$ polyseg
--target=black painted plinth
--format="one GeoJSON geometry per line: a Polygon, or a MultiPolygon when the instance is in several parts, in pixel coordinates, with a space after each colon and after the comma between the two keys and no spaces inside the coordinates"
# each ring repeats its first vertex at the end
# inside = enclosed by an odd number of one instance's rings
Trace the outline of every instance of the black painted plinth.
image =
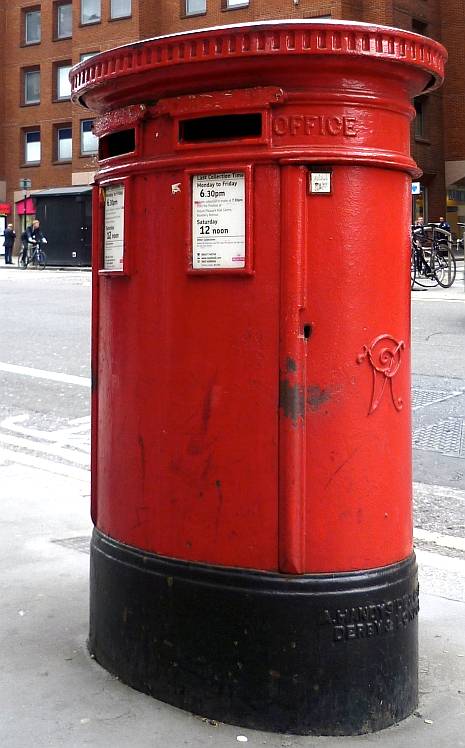
{"type": "Polygon", "coordinates": [[[99,663],[129,685],[173,705],[210,718],[246,727],[286,733],[328,735],[354,735],[382,729],[408,716],[417,705],[417,624],[418,602],[417,566],[414,556],[398,564],[364,572],[293,576],[189,563],[148,554],[109,539],[95,529],[91,549],[91,608],[89,648],[99,663]]]}

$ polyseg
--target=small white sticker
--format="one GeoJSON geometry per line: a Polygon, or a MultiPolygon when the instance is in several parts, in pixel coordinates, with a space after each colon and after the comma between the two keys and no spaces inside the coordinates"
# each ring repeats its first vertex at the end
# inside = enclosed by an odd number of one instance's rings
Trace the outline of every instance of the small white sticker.
{"type": "Polygon", "coordinates": [[[331,172],[311,172],[310,177],[310,193],[331,194],[331,172]]]}
{"type": "Polygon", "coordinates": [[[242,171],[210,174],[194,175],[192,182],[192,265],[194,269],[245,268],[245,175],[242,171]]]}

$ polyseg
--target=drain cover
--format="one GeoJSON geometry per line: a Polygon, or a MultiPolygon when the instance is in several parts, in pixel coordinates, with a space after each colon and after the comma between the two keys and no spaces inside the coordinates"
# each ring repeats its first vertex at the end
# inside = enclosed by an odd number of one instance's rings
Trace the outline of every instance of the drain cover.
{"type": "Polygon", "coordinates": [[[458,393],[452,393],[448,391],[430,390],[417,388],[412,388],[412,405],[413,409],[424,407],[434,402],[445,400],[456,395],[458,393]]]}
{"type": "Polygon", "coordinates": [[[439,452],[445,455],[456,457],[465,457],[465,422],[460,418],[449,418],[432,424],[415,429],[413,436],[413,447],[418,449],[439,452]]]}
{"type": "Polygon", "coordinates": [[[78,537],[58,539],[52,540],[51,542],[64,547],[84,553],[89,554],[90,552],[90,536],[78,536],[78,537]]]}

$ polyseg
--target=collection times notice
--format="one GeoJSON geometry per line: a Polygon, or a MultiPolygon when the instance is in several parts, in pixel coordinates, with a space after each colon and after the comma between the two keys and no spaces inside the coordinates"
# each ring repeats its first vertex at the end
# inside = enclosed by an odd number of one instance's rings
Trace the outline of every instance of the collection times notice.
{"type": "Polygon", "coordinates": [[[106,270],[123,271],[124,243],[124,184],[117,184],[105,188],[104,238],[104,257],[103,268],[106,270]]]}
{"type": "Polygon", "coordinates": [[[193,269],[233,268],[245,268],[245,176],[243,172],[222,173],[194,175],[192,186],[192,256],[193,269]]]}

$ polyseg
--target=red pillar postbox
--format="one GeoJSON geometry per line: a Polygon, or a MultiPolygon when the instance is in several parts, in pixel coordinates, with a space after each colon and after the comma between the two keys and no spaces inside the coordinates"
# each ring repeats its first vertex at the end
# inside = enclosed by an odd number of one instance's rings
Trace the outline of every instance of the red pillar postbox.
{"type": "Polygon", "coordinates": [[[412,540],[410,384],[409,237],[411,176],[419,173],[408,152],[413,97],[441,83],[446,51],[433,40],[396,29],[349,23],[273,22],[212,29],[150,40],[101,53],[72,69],[73,99],[98,112],[99,166],[94,195],[94,240],[92,518],[90,649],[100,663],[132,686],[177,706],[220,720],[268,730],[309,734],[353,734],[380,729],[410,714],[417,702],[417,575],[412,540]]]}

